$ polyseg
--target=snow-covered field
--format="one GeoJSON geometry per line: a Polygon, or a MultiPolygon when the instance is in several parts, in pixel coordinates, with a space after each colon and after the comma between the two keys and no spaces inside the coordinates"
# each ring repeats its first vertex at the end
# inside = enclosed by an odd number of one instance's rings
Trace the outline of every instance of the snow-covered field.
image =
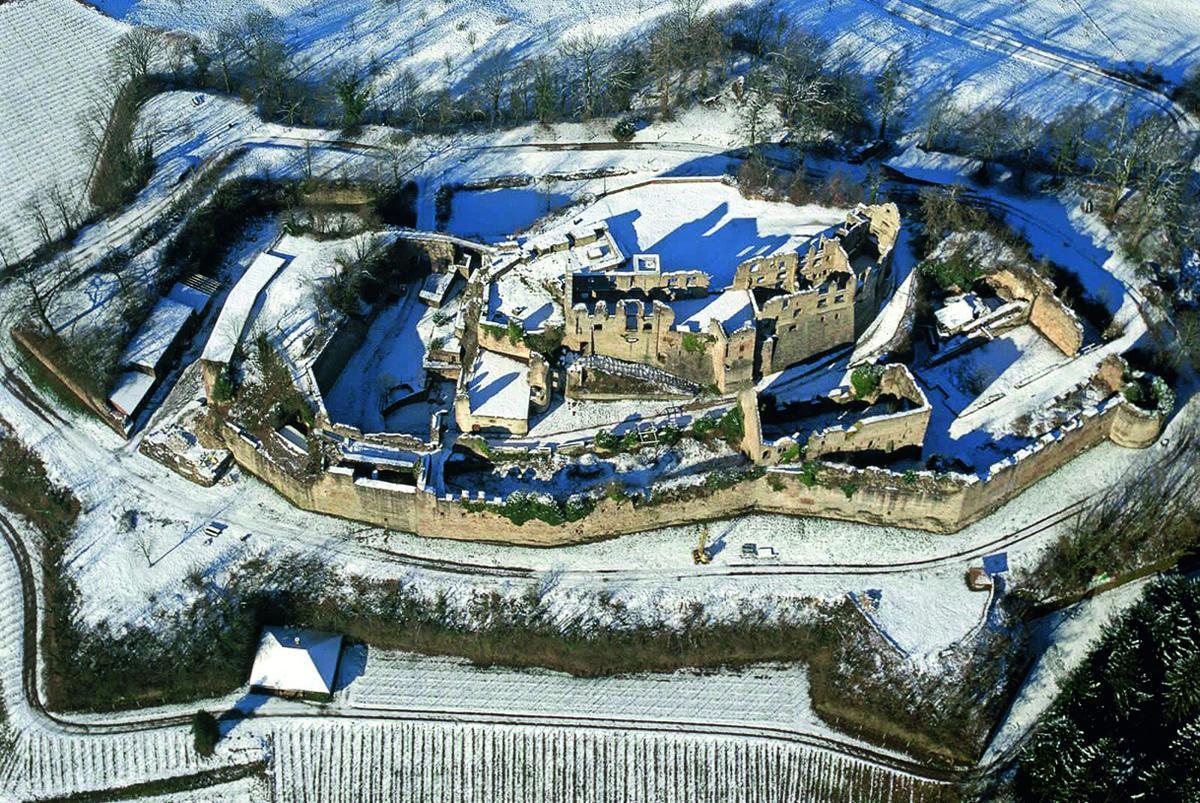
{"type": "Polygon", "coordinates": [[[276,801],[470,801],[474,803],[572,800],[587,803],[606,801],[637,803],[751,803],[852,800],[864,803],[920,799],[930,786],[908,776],[879,770],[862,761],[793,743],[670,729],[659,733],[622,730],[605,725],[589,728],[547,725],[534,728],[476,725],[324,720],[305,729],[288,728],[274,735],[276,801]]]}
{"type": "MultiPolygon", "coordinates": [[[[21,800],[112,788],[267,760],[271,799],[284,800],[648,800],[837,800],[890,801],[928,790],[931,784],[892,768],[894,753],[866,750],[861,742],[834,734],[811,715],[803,670],[757,667],[745,672],[583,681],[557,674],[473,669],[462,662],[357,650],[346,657],[340,689],[331,707],[244,695],[197,704],[218,711],[234,706],[254,716],[228,725],[214,757],[197,757],[185,722],[164,722],[188,711],[189,705],[52,721],[30,708],[22,695],[22,588],[8,547],[0,555],[0,680],[17,743],[0,764],[0,791],[21,800]]],[[[258,800],[266,791],[263,779],[253,777],[219,785],[210,795],[172,795],[164,800],[258,800]]]]}
{"type": "MultiPolygon", "coordinates": [[[[1013,5],[999,0],[932,0],[831,0],[827,3],[786,0],[775,5],[803,28],[818,31],[861,66],[877,70],[893,52],[907,51],[914,77],[909,88],[917,99],[951,87],[966,107],[993,101],[1014,102],[1032,114],[1049,113],[1089,97],[1109,102],[1129,88],[1115,85],[1096,70],[1063,69],[1064,63],[1093,62],[1106,66],[1155,64],[1170,80],[1178,80],[1188,65],[1195,39],[1200,33],[1200,12],[1190,0],[1099,0],[1013,5]]],[[[558,5],[538,0],[481,0],[438,7],[367,0],[225,0],[202,4],[180,4],[173,0],[98,0],[97,7],[120,19],[203,33],[253,10],[268,10],[283,20],[304,71],[314,73],[349,64],[362,67],[377,59],[383,66],[376,92],[386,103],[404,70],[412,70],[428,88],[443,85],[459,88],[500,52],[514,59],[553,53],[564,40],[590,34],[611,41],[643,30],[672,6],[661,0],[594,0],[558,5]]],[[[716,10],[734,5],[733,0],[715,0],[707,6],[716,10]]]]}
{"type": "Polygon", "coordinates": [[[93,163],[84,151],[79,122],[92,97],[100,94],[109,61],[108,49],[126,27],[73,0],[20,0],[0,5],[0,118],[4,123],[0,128],[0,250],[10,261],[27,254],[41,242],[38,229],[23,209],[25,202],[36,195],[53,224],[52,232],[60,229],[45,193],[57,185],[69,199],[87,209],[86,184],[93,163]]]}

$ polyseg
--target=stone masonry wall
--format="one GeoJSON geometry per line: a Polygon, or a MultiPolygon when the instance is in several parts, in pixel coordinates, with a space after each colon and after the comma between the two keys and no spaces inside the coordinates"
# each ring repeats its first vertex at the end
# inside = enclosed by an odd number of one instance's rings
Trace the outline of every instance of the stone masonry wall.
{"type": "MultiPolygon", "coordinates": [[[[923,471],[913,483],[883,469],[822,468],[830,477],[808,486],[795,468],[768,469],[766,475],[700,496],[637,506],[626,500],[601,499],[593,513],[581,520],[556,527],[537,520],[518,526],[494,512],[469,510],[456,499],[444,500],[422,491],[354,478],[349,474],[330,471],[310,486],[292,477],[272,463],[263,452],[227,432],[224,442],[244,469],[267,482],[300,508],[428,536],[547,546],[576,543],[654,529],[756,513],[814,516],[950,533],[976,521],[1106,437],[1130,413],[1121,400],[1102,409],[1022,459],[997,468],[988,479],[950,475],[935,477],[923,471]]],[[[1162,427],[1160,418],[1139,433],[1142,443],[1150,443],[1162,427]]]]}

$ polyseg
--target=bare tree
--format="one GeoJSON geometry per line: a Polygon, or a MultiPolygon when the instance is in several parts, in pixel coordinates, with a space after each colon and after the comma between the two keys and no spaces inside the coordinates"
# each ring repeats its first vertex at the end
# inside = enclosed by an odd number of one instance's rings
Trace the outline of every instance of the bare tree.
{"type": "Polygon", "coordinates": [[[134,539],[136,548],[146,561],[148,568],[153,566],[152,554],[154,546],[154,538],[149,528],[143,527],[137,531],[134,539]]]}
{"type": "Polygon", "coordinates": [[[959,113],[953,101],[952,90],[946,89],[932,96],[926,103],[926,111],[922,141],[922,149],[927,150],[933,150],[938,144],[947,128],[949,128],[959,113]]]}
{"type": "MultiPolygon", "coordinates": [[[[60,261],[50,266],[44,274],[47,280],[39,282],[35,276],[28,274],[19,278],[13,287],[18,296],[18,301],[10,308],[14,314],[23,316],[30,315],[44,334],[49,335],[56,331],[51,319],[51,313],[55,300],[71,278],[64,264],[60,261]]],[[[28,319],[15,323],[29,323],[28,319]]]]}
{"type": "Polygon", "coordinates": [[[163,54],[164,46],[162,35],[158,30],[141,26],[135,26],[119,37],[110,50],[110,58],[116,70],[130,80],[145,79],[163,54]]]}
{"type": "Polygon", "coordinates": [[[166,53],[173,79],[177,82],[181,80],[186,66],[191,59],[194,49],[194,39],[186,34],[170,34],[166,40],[166,53]]]}
{"type": "Polygon", "coordinates": [[[815,35],[798,34],[782,49],[770,54],[770,73],[776,107],[785,125],[800,141],[808,141],[818,137],[836,101],[832,78],[822,70],[828,44],[815,35]]]}
{"type": "Polygon", "coordinates": [[[22,207],[26,220],[36,228],[44,246],[48,247],[53,244],[54,238],[44,203],[39,196],[40,190],[28,196],[23,203],[22,207]]]}
{"type": "Polygon", "coordinates": [[[508,52],[503,49],[499,49],[484,58],[480,66],[480,88],[488,102],[489,114],[489,124],[495,124],[501,117],[501,102],[509,82],[509,73],[511,66],[508,52]]]}
{"type": "Polygon", "coordinates": [[[238,45],[237,38],[231,26],[223,26],[214,32],[210,32],[205,35],[202,45],[204,52],[208,53],[220,74],[224,91],[232,92],[232,80],[238,45]]]}
{"type": "Polygon", "coordinates": [[[907,53],[901,49],[890,55],[881,72],[876,78],[874,84],[875,95],[874,102],[876,112],[879,117],[879,138],[886,141],[889,125],[900,112],[904,101],[904,87],[908,82],[907,53]]]}
{"type": "Polygon", "coordinates": [[[95,161],[103,148],[114,106],[121,88],[120,78],[112,73],[104,73],[88,92],[87,98],[77,119],[81,154],[88,161],[95,161]]]}
{"type": "Polygon", "coordinates": [[[1062,110],[1044,128],[1044,147],[1048,154],[1051,167],[1056,174],[1067,175],[1076,173],[1080,168],[1089,127],[1093,125],[1097,116],[1095,109],[1086,104],[1078,104],[1062,110]]]}
{"type": "Polygon", "coordinates": [[[603,59],[601,42],[597,36],[589,32],[569,39],[562,44],[560,52],[566,71],[567,85],[575,88],[575,110],[583,121],[590,120],[594,113],[596,101],[600,93],[603,59]]]}
{"type": "Polygon", "coordinates": [[[73,187],[65,188],[56,181],[47,191],[47,197],[50,204],[56,213],[63,230],[70,233],[78,224],[79,220],[77,211],[78,203],[75,199],[77,193],[73,187]]]}
{"type": "Polygon", "coordinates": [[[740,111],[740,119],[742,124],[747,145],[753,152],[761,140],[762,132],[768,101],[768,87],[764,78],[759,72],[752,72],[747,78],[742,95],[742,103],[740,111]]]}
{"type": "Polygon", "coordinates": [[[664,119],[669,119],[671,112],[672,84],[676,67],[676,42],[666,26],[660,26],[652,35],[650,43],[650,64],[656,85],[659,102],[659,115],[664,119]]]}
{"type": "Polygon", "coordinates": [[[16,252],[13,243],[10,231],[4,224],[0,223],[0,265],[4,270],[8,270],[16,260],[16,252]]]}

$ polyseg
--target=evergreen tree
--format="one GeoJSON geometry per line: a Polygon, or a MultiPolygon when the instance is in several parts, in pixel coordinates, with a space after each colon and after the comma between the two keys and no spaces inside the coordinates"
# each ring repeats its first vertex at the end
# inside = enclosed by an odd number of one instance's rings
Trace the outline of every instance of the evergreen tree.
{"type": "Polygon", "coordinates": [[[1105,631],[1095,649],[1065,683],[1061,695],[1021,755],[1015,788],[1022,800],[1047,801],[1134,800],[1199,801],[1196,779],[1200,777],[1200,660],[1196,647],[1200,640],[1200,580],[1171,575],[1151,585],[1139,603],[1105,631]]]}
{"type": "Polygon", "coordinates": [[[218,722],[212,714],[204,710],[199,710],[193,715],[191,728],[194,740],[195,749],[201,756],[206,757],[213,755],[217,743],[220,737],[218,722]]]}

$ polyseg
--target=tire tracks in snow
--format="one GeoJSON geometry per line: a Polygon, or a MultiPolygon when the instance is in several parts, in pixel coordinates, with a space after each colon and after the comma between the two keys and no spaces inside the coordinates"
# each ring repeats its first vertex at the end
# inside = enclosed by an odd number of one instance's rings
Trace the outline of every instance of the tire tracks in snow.
{"type": "Polygon", "coordinates": [[[920,28],[975,47],[1048,69],[1068,72],[1081,80],[1099,86],[1116,84],[1125,94],[1136,96],[1167,114],[1181,132],[1192,132],[1198,127],[1196,118],[1164,93],[1124,75],[1077,56],[1051,50],[1023,37],[1008,33],[991,25],[982,26],[971,23],[921,2],[910,0],[863,0],[868,4],[877,8],[889,15],[920,28]]]}

